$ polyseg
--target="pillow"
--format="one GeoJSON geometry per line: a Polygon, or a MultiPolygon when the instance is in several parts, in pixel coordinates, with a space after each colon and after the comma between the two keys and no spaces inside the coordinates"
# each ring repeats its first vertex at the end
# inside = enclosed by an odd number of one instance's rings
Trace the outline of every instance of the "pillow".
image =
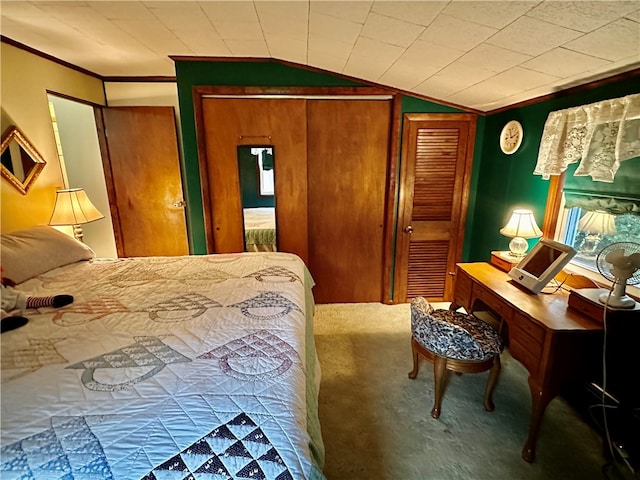
{"type": "Polygon", "coordinates": [[[0,259],[3,271],[2,276],[19,283],[55,268],[79,261],[92,259],[96,256],[92,249],[83,243],[47,225],[43,225],[0,235],[1,246],[0,259]]]}

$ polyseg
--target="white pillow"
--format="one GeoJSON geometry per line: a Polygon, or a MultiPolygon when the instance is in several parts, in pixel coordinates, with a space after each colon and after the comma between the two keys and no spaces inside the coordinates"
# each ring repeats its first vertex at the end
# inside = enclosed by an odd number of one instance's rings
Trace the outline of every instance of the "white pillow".
{"type": "Polygon", "coordinates": [[[96,256],[92,249],[83,243],[47,225],[42,225],[1,235],[1,249],[0,254],[2,269],[2,276],[12,280],[16,283],[20,283],[55,268],[79,261],[92,259],[96,256]]]}

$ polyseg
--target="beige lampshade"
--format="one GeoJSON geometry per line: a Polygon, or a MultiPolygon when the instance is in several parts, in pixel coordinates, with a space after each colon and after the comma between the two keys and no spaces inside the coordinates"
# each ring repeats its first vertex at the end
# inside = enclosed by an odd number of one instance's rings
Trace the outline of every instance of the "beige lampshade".
{"type": "Polygon", "coordinates": [[[56,199],[53,212],[48,225],[56,226],[73,225],[78,225],[87,223],[104,218],[104,215],[99,212],[89,199],[84,189],[79,188],[72,189],[60,190],[56,192],[56,199]]]}
{"type": "Polygon", "coordinates": [[[537,225],[532,211],[527,209],[515,209],[507,224],[500,230],[500,233],[508,237],[518,237],[526,239],[531,238],[536,238],[541,236],[542,232],[537,225]]]}
{"type": "Polygon", "coordinates": [[[583,232],[589,234],[612,235],[616,233],[615,216],[605,212],[589,211],[578,221],[578,229],[583,232]]]}

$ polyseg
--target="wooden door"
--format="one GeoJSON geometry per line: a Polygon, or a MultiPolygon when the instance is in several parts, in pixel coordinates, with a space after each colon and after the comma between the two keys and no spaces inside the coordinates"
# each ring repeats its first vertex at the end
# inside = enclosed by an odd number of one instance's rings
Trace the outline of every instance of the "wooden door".
{"type": "Polygon", "coordinates": [[[309,251],[309,267],[315,282],[314,295],[318,303],[381,301],[383,293],[383,242],[385,214],[385,195],[388,166],[388,151],[391,117],[391,100],[309,100],[307,106],[309,251]]]}
{"type": "Polygon", "coordinates": [[[308,245],[306,224],[307,220],[306,108],[306,99],[241,99],[203,98],[202,103],[203,132],[205,156],[201,160],[201,171],[209,253],[244,252],[243,220],[238,167],[238,145],[273,145],[275,190],[277,250],[298,254],[306,263],[308,245]]]}
{"type": "Polygon", "coordinates": [[[403,130],[400,195],[394,288],[394,302],[405,302],[416,296],[423,296],[433,301],[451,301],[453,293],[455,264],[461,261],[475,133],[476,116],[471,114],[405,114],[403,130]]]}
{"type": "Polygon", "coordinates": [[[99,136],[118,253],[120,257],[176,255],[185,255],[189,253],[175,116],[173,107],[109,107],[100,109],[97,115],[99,136]]]}

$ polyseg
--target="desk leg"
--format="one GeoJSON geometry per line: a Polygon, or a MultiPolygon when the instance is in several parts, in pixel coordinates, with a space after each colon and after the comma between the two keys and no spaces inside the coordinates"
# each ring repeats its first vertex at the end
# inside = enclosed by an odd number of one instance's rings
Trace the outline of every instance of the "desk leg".
{"type": "Polygon", "coordinates": [[[462,307],[462,305],[458,304],[454,301],[450,304],[449,309],[449,311],[455,311],[462,307]]]}
{"type": "Polygon", "coordinates": [[[534,461],[535,455],[536,444],[541,424],[546,408],[553,397],[535,384],[530,376],[528,380],[531,393],[532,405],[532,409],[528,437],[526,442],[522,451],[522,458],[526,461],[530,463],[534,461]]]}

